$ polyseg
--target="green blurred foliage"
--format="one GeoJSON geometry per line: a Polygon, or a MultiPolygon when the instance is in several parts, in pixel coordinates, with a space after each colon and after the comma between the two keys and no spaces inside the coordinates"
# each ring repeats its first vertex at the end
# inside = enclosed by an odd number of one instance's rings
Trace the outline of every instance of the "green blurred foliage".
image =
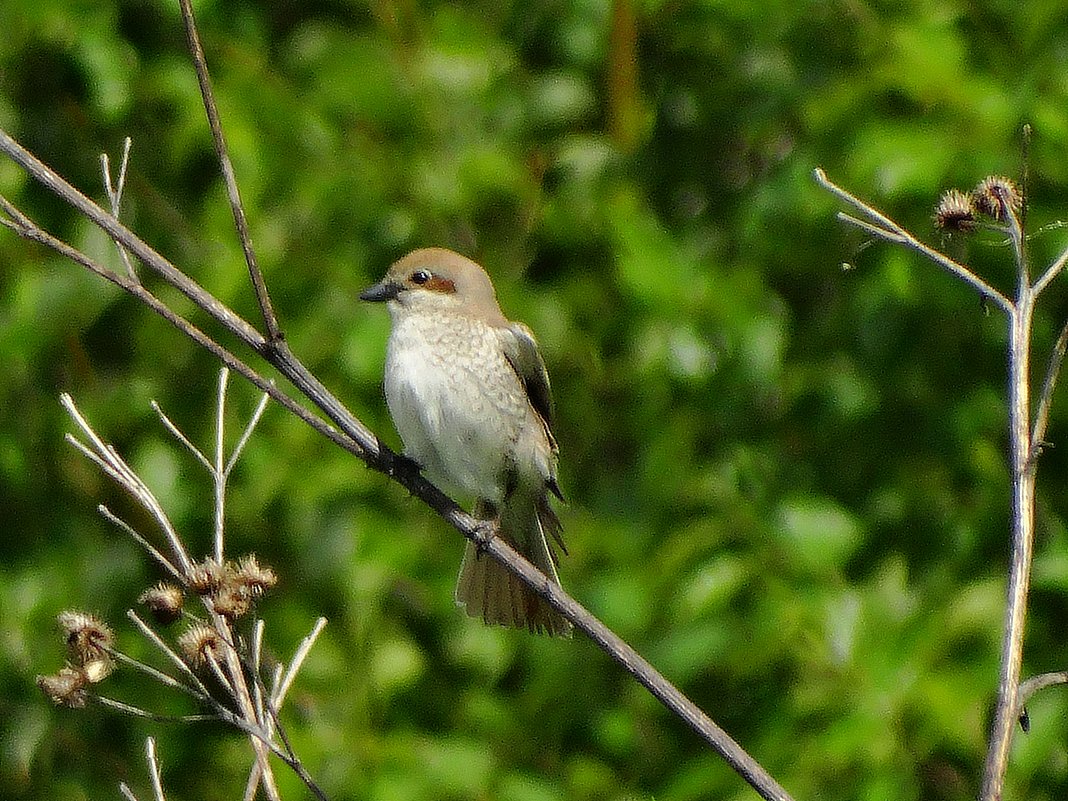
{"type": "MultiPolygon", "coordinates": [[[[975,797],[994,690],[1008,550],[1003,321],[966,289],[912,255],[869,243],[834,220],[834,203],[810,179],[816,165],[937,245],[929,215],[941,190],[1020,170],[1020,126],[1033,123],[1029,220],[1034,233],[1068,209],[1068,19],[1060,2],[883,2],[644,2],[302,3],[201,0],[196,9],[255,243],[289,343],[388,442],[397,444],[379,390],[387,317],[355,298],[395,258],[417,245],[448,245],[478,258],[494,276],[505,311],[537,332],[557,391],[568,556],[560,570],[567,589],[641,650],[801,799],[962,799],[975,797]]],[[[232,553],[254,551],[280,571],[283,584],[262,607],[273,652],[286,659],[319,614],[331,619],[284,717],[297,750],[332,799],[748,799],[756,796],[698,740],[581,636],[564,643],[476,625],[453,609],[452,586],[462,546],[456,534],[401,492],[272,406],[231,483],[228,534],[232,553]]],[[[132,544],[94,515],[100,501],[146,525],[123,497],[65,444],[59,393],[67,390],[157,491],[196,553],[210,549],[211,499],[208,480],[160,428],[148,404],[154,398],[206,448],[217,365],[148,311],[50,253],[0,232],[0,606],[0,787],[11,800],[111,798],[123,779],[148,795],[142,741],[156,733],[170,799],[232,799],[240,794],[250,756],[243,740],[220,727],[160,727],[102,711],[53,710],[33,685],[63,659],[52,620],[65,607],[89,608],[115,622],[123,648],[150,657],[122,616],[157,571],[132,544]]],[[[0,6],[0,124],[87,193],[102,198],[97,156],[135,138],[123,220],[228,304],[256,318],[174,2],[10,0],[0,6]]],[[[1067,557],[1068,408],[1057,400],[1040,475],[1039,533],[1025,670],[1062,669],[1067,557]]],[[[1033,700],[1031,734],[1016,738],[1006,798],[1061,799],[1068,784],[1068,697],[1053,689],[1033,700]]],[[[3,161],[0,190],[57,233],[118,269],[110,242],[3,161]]],[[[943,243],[999,287],[1013,287],[1007,249],[993,236],[943,243]]],[[[176,714],[184,702],[122,670],[106,686],[111,695],[176,714]]],[[[1058,281],[1036,320],[1037,373],[1068,307],[1058,281]]],[[[1031,240],[1036,266],[1046,264],[1066,243],[1056,227],[1031,240]]],[[[235,380],[229,424],[234,437],[257,398],[235,380]]],[[[296,780],[280,769],[286,798],[305,797],[296,780]]]]}

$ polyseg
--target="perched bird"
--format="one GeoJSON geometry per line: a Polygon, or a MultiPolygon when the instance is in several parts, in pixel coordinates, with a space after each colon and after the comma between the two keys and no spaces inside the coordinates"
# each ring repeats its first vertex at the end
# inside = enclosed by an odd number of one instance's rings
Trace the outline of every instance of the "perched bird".
{"type": "MultiPolygon", "coordinates": [[[[454,252],[436,247],[412,252],[392,265],[382,280],[359,295],[365,301],[386,302],[393,321],[386,356],[384,388],[388,407],[408,455],[420,465],[427,478],[445,491],[475,496],[474,516],[498,522],[498,534],[554,582],[559,583],[548,536],[562,546],[560,522],[550,506],[549,493],[562,497],[556,480],[558,447],[551,431],[552,405],[548,375],[533,335],[525,325],[508,321],[500,310],[490,278],[478,264],[454,252]]],[[[467,542],[454,597],[467,613],[488,623],[555,635],[570,636],[571,624],[504,567],[467,542]]]]}

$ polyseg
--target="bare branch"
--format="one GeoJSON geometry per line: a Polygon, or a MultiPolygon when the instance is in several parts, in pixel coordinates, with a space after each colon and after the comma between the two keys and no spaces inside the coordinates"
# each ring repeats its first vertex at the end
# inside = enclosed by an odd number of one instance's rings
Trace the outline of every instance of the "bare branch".
{"type": "Polygon", "coordinates": [[[162,423],[174,437],[180,443],[210,472],[212,468],[211,462],[204,455],[201,450],[194,445],[168,416],[163,411],[161,407],[157,401],[153,400],[150,403],[151,407],[156,413],[162,423]]]}
{"type": "MultiPolygon", "coordinates": [[[[124,141],[123,152],[118,179],[114,186],[112,181],[109,158],[106,153],[102,153],[100,157],[102,174],[106,193],[108,197],[112,214],[115,218],[119,218],[122,196],[124,192],[132,140],[127,136],[124,141]]],[[[128,253],[120,244],[116,242],[116,248],[125,267],[128,277],[135,282],[140,282],[128,253]]]]}
{"type": "Polygon", "coordinates": [[[1049,284],[1055,278],[1061,273],[1068,262],[1068,248],[1066,248],[1034,284],[1034,291],[1037,297],[1049,284]]]}
{"type": "Polygon", "coordinates": [[[181,682],[171,676],[124,653],[112,648],[107,648],[106,651],[117,661],[144,673],[153,679],[167,686],[181,691],[202,702],[207,702],[211,700],[199,690],[181,682]]]}
{"type": "Polygon", "coordinates": [[[234,448],[224,468],[224,473],[229,475],[238,460],[264,412],[270,399],[269,395],[264,393],[261,398],[248,423],[245,429],[234,448]]]}
{"type": "Polygon", "coordinates": [[[905,229],[866,203],[830,181],[821,168],[814,171],[815,179],[819,185],[860,212],[875,224],[865,223],[847,215],[842,219],[852,224],[856,224],[870,234],[907,247],[917,252],[956,277],[968,284],[985,297],[991,300],[1005,312],[1010,313],[1013,303],[1000,292],[976,275],[968,268],[916,239],[905,229]]]}
{"type": "Polygon", "coordinates": [[[90,440],[93,446],[93,451],[68,435],[68,440],[87,456],[99,465],[147,511],[152,515],[163,532],[183,572],[187,573],[192,565],[182,543],[162,506],[152,491],[126,463],[113,447],[103,442],[96,434],[78,410],[71,396],[64,392],[59,400],[75,422],[90,440]]]}
{"type": "Polygon", "coordinates": [[[224,367],[219,373],[216,403],[216,428],[214,460],[210,469],[214,487],[214,551],[216,561],[222,564],[224,551],[224,533],[225,497],[227,474],[224,468],[224,429],[226,398],[229,373],[224,367]]]}
{"type": "Polygon", "coordinates": [[[121,529],[134,539],[142,548],[179,582],[184,584],[186,580],[185,576],[157,549],[130,525],[110,511],[105,505],[101,504],[97,507],[98,512],[109,522],[121,529]]]}
{"type": "Polygon", "coordinates": [[[148,765],[156,801],[165,801],[162,785],[161,774],[156,752],[156,747],[154,738],[150,737],[146,739],[146,760],[148,765]]]}
{"type": "Polygon", "coordinates": [[[1056,671],[1032,676],[1019,684],[1017,706],[1022,709],[1034,694],[1043,689],[1054,686],[1068,684],[1068,671],[1056,671]]]}
{"type": "Polygon", "coordinates": [[[271,704],[277,709],[283,705],[290,688],[315,642],[327,623],[326,617],[319,617],[312,630],[301,642],[281,680],[272,693],[271,704]]]}
{"type": "Polygon", "coordinates": [[[127,610],[127,616],[153,644],[167,656],[179,669],[183,673],[190,678],[196,690],[205,698],[211,699],[211,694],[197,675],[186,663],[166,642],[132,610],[127,610]]]}
{"type": "Polygon", "coordinates": [[[1065,322],[1051,352],[1033,426],[1030,448],[1030,457],[1028,469],[1034,470],[1043,445],[1048,423],[1051,404],[1058,377],[1068,346],[1068,322],[1065,322]]]}
{"type": "Polygon", "coordinates": [[[199,83],[217,157],[220,164],[236,228],[254,289],[265,323],[268,341],[272,343],[281,339],[281,334],[262,273],[258,266],[251,240],[251,236],[221,124],[202,47],[189,0],[179,0],[188,40],[189,48],[199,83]]]}

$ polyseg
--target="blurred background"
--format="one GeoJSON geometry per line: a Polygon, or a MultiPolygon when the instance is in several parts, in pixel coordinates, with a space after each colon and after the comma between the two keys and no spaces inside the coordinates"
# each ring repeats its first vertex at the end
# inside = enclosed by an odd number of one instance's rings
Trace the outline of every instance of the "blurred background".
{"type": "MultiPolygon", "coordinates": [[[[1068,18],[1061,3],[939,2],[642,2],[601,0],[455,3],[203,0],[195,6],[257,251],[288,340],[297,354],[391,445],[398,445],[380,391],[388,315],[355,299],[396,258],[416,246],[446,245],[478,259],[493,275],[504,311],[536,331],[555,386],[568,555],[560,569],[565,587],[660,668],[801,799],[964,799],[976,796],[996,683],[1008,550],[1004,321],[972,292],[917,257],[845,229],[810,176],[816,166],[1008,292],[1015,286],[1009,251],[993,233],[945,241],[930,218],[940,192],[995,174],[1020,175],[1022,124],[1034,125],[1028,220],[1036,272],[1067,245],[1068,171],[1068,18]]],[[[297,751],[332,800],[755,799],[754,791],[582,636],[563,642],[483,627],[459,614],[451,599],[462,539],[404,492],[272,405],[231,481],[227,538],[231,555],[253,552],[280,572],[281,586],[260,606],[272,652],[286,660],[319,614],[330,619],[283,716],[297,751]]],[[[117,798],[120,780],[149,797],[143,739],[156,734],[170,800],[239,798],[250,759],[246,741],[221,727],[149,724],[100,709],[55,710],[33,684],[65,658],[53,620],[63,608],[89,609],[114,623],[123,649],[153,659],[122,615],[159,573],[134,543],[96,516],[100,501],[150,529],[129,502],[62,439],[71,428],[57,401],[66,390],[157,492],[195,554],[211,550],[211,487],[206,475],[163,431],[148,403],[155,398],[196,443],[210,448],[217,364],[136,302],[53,254],[0,230],[0,784],[10,800],[117,798]]],[[[126,224],[220,298],[257,319],[174,1],[6,0],[0,7],[0,125],[101,203],[98,155],[135,140],[122,216],[126,224]]],[[[1039,476],[1038,536],[1024,673],[1066,668],[1068,405],[1058,396],[1039,476]]],[[[1030,734],[1016,736],[1005,797],[1061,799],[1068,784],[1068,695],[1054,688],[1032,700],[1030,734]]],[[[111,242],[0,159],[0,191],[53,231],[119,270],[111,242]]],[[[190,704],[126,670],[103,685],[104,693],[174,715],[190,704]]],[[[1036,386],[1068,306],[1062,278],[1048,292],[1036,321],[1036,386]]],[[[234,439],[258,397],[235,378],[227,420],[234,439]]],[[[279,767],[285,797],[307,793],[279,767]]]]}

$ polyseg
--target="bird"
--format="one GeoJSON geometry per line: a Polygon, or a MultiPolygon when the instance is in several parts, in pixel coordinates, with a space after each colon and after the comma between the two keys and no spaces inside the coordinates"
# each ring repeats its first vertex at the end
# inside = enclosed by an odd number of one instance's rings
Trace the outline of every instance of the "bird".
{"type": "MultiPolygon", "coordinates": [[[[556,584],[560,584],[550,538],[566,553],[557,516],[550,503],[550,494],[564,500],[557,479],[558,446],[552,431],[553,403],[547,370],[532,331],[522,323],[509,321],[500,309],[491,279],[482,267],[469,258],[444,248],[421,248],[392,263],[382,280],[360,293],[362,301],[385,302],[392,320],[384,367],[384,391],[389,412],[404,445],[404,455],[417,463],[425,477],[445,492],[474,498],[473,516],[493,522],[496,533],[556,584]]],[[[467,541],[455,590],[455,601],[469,615],[486,623],[562,637],[571,636],[572,624],[505,567],[467,541]]]]}

